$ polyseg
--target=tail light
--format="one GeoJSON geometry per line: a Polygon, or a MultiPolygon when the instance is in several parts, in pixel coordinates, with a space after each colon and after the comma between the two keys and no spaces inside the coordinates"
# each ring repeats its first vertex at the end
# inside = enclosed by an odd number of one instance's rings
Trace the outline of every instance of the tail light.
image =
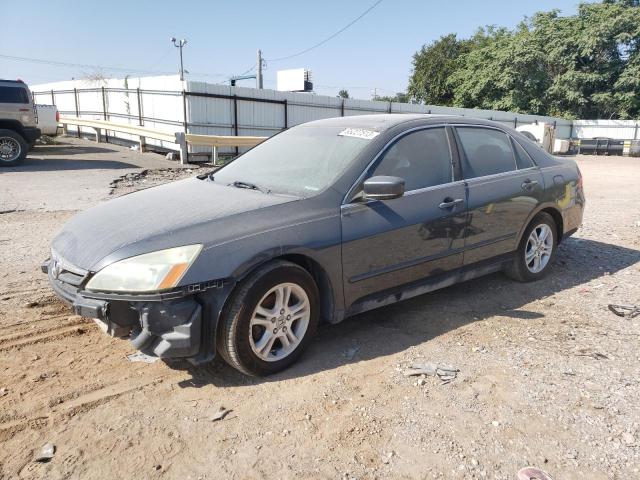
{"type": "Polygon", "coordinates": [[[60,121],[60,114],[58,110],[56,110],[55,117],[56,123],[59,123],[60,121]]]}

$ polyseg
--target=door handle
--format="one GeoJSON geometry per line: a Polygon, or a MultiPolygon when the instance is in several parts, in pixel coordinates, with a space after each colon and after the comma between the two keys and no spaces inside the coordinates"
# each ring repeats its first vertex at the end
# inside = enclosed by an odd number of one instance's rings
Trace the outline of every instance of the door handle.
{"type": "Polygon", "coordinates": [[[538,181],[529,179],[526,179],[521,185],[522,189],[526,190],[530,190],[531,189],[535,186],[538,185],[538,181]]]}
{"type": "Polygon", "coordinates": [[[443,202],[439,204],[439,208],[442,209],[449,209],[454,207],[459,204],[461,204],[465,201],[462,199],[453,199],[449,197],[448,197],[443,200],[443,202]]]}

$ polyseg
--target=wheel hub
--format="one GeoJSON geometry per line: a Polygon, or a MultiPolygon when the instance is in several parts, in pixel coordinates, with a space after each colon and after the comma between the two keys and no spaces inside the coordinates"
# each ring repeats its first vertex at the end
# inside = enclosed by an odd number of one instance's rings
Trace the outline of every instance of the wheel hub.
{"type": "Polygon", "coordinates": [[[286,357],[298,347],[306,332],[310,318],[310,306],[309,299],[304,289],[297,284],[289,283],[284,283],[271,288],[263,297],[255,308],[250,324],[250,342],[253,352],[264,361],[276,361],[286,357]]]}
{"type": "Polygon", "coordinates": [[[18,157],[21,151],[20,146],[16,140],[12,138],[2,137],[4,138],[0,138],[0,159],[6,161],[12,161],[18,157]]]}
{"type": "Polygon", "coordinates": [[[552,253],[554,244],[553,237],[553,233],[550,227],[545,224],[540,224],[532,230],[527,241],[527,246],[525,250],[525,262],[528,269],[533,273],[539,273],[545,268],[548,263],[552,253]]]}

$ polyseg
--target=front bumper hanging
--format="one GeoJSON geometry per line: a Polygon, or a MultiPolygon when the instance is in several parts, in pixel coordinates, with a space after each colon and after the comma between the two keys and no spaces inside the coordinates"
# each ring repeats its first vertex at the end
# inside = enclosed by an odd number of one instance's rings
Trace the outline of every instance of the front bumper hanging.
{"type": "MultiPolygon", "coordinates": [[[[175,293],[148,295],[126,295],[95,293],[82,290],[81,285],[87,277],[76,269],[72,272],[66,270],[57,262],[50,259],[42,263],[42,271],[47,274],[49,282],[57,296],[70,306],[77,315],[94,319],[103,331],[114,337],[128,338],[135,348],[147,354],[164,358],[189,358],[202,357],[203,308],[193,294],[175,293]]],[[[213,358],[213,351],[204,355],[208,359],[213,358]]]]}

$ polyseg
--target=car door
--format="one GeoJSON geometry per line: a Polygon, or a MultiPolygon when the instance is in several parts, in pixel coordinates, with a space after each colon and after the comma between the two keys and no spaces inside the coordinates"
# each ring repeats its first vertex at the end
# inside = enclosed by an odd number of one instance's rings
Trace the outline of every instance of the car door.
{"type": "Polygon", "coordinates": [[[463,182],[455,178],[452,160],[453,142],[451,135],[444,126],[413,130],[404,134],[387,145],[363,177],[360,187],[365,178],[381,175],[397,176],[405,179],[405,193],[402,197],[390,200],[363,200],[356,194],[354,199],[341,207],[341,215],[343,244],[342,249],[345,303],[347,308],[359,299],[375,293],[419,280],[427,276],[452,270],[461,266],[466,222],[465,191],[463,182]]]}
{"type": "Polygon", "coordinates": [[[517,247],[517,236],[532,212],[541,201],[543,192],[543,180],[540,171],[522,147],[505,132],[496,128],[464,125],[455,127],[456,137],[458,141],[463,176],[467,187],[468,221],[465,243],[464,264],[468,265],[514,251],[517,247]]]}

